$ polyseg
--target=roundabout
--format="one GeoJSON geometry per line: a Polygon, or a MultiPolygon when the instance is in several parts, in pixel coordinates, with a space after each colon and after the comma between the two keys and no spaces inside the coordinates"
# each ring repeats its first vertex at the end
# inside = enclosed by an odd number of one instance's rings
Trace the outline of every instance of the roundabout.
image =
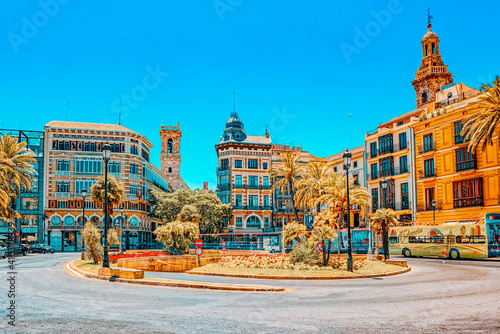
{"type": "MultiPolygon", "coordinates": [[[[89,333],[183,333],[192,332],[217,333],[249,332],[276,333],[302,333],[321,332],[336,333],[467,332],[498,332],[500,328],[498,322],[500,291],[498,280],[500,261],[455,261],[419,258],[408,258],[409,266],[419,269],[402,275],[364,279],[330,281],[326,280],[316,281],[285,280],[279,281],[260,279],[202,276],[177,273],[146,272],[145,276],[149,278],[183,281],[195,283],[278,285],[291,291],[287,293],[255,293],[173,288],[163,288],[123,283],[112,284],[106,281],[85,279],[66,274],[63,263],[74,260],[77,254],[55,254],[16,256],[16,269],[18,273],[17,317],[19,321],[13,333],[36,333],[77,331],[89,333]]],[[[4,281],[8,266],[6,260],[0,260],[4,281]]],[[[0,324],[0,331],[7,327],[6,317],[0,324]]],[[[6,295],[6,286],[2,285],[1,295],[6,295]]]]}

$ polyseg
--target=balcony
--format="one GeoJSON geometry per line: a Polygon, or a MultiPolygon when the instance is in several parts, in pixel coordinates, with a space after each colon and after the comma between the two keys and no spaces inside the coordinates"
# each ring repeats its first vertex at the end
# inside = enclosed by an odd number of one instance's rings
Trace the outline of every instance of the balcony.
{"type": "Polygon", "coordinates": [[[55,175],[58,176],[70,176],[71,174],[71,172],[69,171],[56,170],[55,175]]]}
{"type": "Polygon", "coordinates": [[[238,203],[238,204],[233,205],[233,209],[238,210],[244,210],[245,208],[245,206],[241,204],[238,203]]]}
{"type": "Polygon", "coordinates": [[[424,173],[421,171],[419,171],[420,175],[420,179],[430,178],[432,177],[436,177],[436,174],[434,170],[429,170],[431,171],[425,171],[425,173],[424,173]]]}
{"type": "Polygon", "coordinates": [[[254,205],[249,205],[248,207],[247,205],[247,210],[262,210],[262,206],[254,205]]]}
{"type": "Polygon", "coordinates": [[[55,195],[55,197],[70,197],[70,192],[56,192],[55,195]]]}
{"type": "Polygon", "coordinates": [[[401,202],[396,202],[395,209],[395,211],[404,210],[409,210],[411,206],[411,202],[409,201],[403,201],[401,202]]]}
{"type": "Polygon", "coordinates": [[[223,184],[218,184],[217,186],[217,190],[221,191],[224,190],[229,190],[231,189],[231,185],[227,183],[223,184]]]}
{"type": "Polygon", "coordinates": [[[221,166],[223,167],[218,167],[217,169],[218,173],[219,171],[223,171],[230,170],[230,167],[228,166],[221,166]]]}
{"type": "Polygon", "coordinates": [[[262,185],[261,188],[263,190],[267,190],[271,189],[271,186],[269,185],[262,185]]]}
{"type": "Polygon", "coordinates": [[[141,179],[141,176],[138,174],[129,174],[129,177],[132,179],[141,179]]]}
{"type": "Polygon", "coordinates": [[[245,189],[245,185],[241,184],[233,184],[233,189],[245,189]]]}
{"type": "Polygon", "coordinates": [[[247,184],[247,189],[259,189],[259,185],[253,184],[249,184],[248,186],[247,184]]]}
{"type": "Polygon", "coordinates": [[[477,197],[460,198],[452,200],[454,201],[454,208],[470,207],[477,206],[483,206],[483,196],[475,196],[477,197]]]}
{"type": "Polygon", "coordinates": [[[367,176],[367,180],[369,181],[378,179],[379,177],[378,173],[374,173],[370,174],[370,173],[365,176],[367,176]]]}
{"type": "Polygon", "coordinates": [[[418,150],[419,154],[423,154],[428,152],[435,151],[435,147],[434,143],[430,143],[426,145],[422,145],[418,147],[418,150]]]}
{"type": "MultiPolygon", "coordinates": [[[[417,211],[422,212],[429,211],[433,211],[433,209],[430,203],[428,203],[424,204],[422,203],[417,205],[417,211]]],[[[439,203],[436,203],[436,207],[435,210],[437,211],[442,209],[442,205],[441,202],[437,202],[439,203]]]]}
{"type": "Polygon", "coordinates": [[[409,149],[409,143],[408,141],[406,142],[401,142],[397,144],[395,146],[397,145],[398,149],[398,151],[400,151],[404,150],[409,149]]]}
{"type": "Polygon", "coordinates": [[[461,163],[456,163],[456,170],[457,172],[469,170],[473,170],[477,169],[477,164],[476,160],[468,160],[470,161],[459,162],[461,163]]]}

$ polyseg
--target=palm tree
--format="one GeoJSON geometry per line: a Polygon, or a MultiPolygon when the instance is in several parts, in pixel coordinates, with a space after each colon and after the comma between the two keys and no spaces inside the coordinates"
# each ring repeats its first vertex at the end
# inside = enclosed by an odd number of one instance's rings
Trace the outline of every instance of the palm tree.
{"type": "MultiPolygon", "coordinates": [[[[113,207],[119,205],[124,198],[125,197],[123,184],[120,182],[119,184],[116,180],[113,175],[107,175],[107,187],[108,209],[108,214],[112,215],[113,211],[113,207]]],[[[105,176],[100,176],[95,184],[91,188],[91,196],[93,200],[100,204],[104,204],[105,197],[105,176]]],[[[105,210],[104,205],[103,206],[103,213],[105,210]]]]}
{"type": "Polygon", "coordinates": [[[302,168],[301,177],[296,184],[296,189],[295,200],[298,206],[318,206],[317,211],[320,212],[320,203],[318,200],[320,196],[324,194],[323,183],[328,174],[328,166],[324,163],[320,161],[312,161],[302,168]]]}
{"type": "Polygon", "coordinates": [[[327,240],[333,240],[336,236],[335,230],[331,227],[327,225],[322,225],[314,228],[314,229],[310,237],[311,240],[316,242],[321,243],[322,247],[323,257],[323,265],[325,266],[328,264],[330,256],[330,245],[327,240]]]}
{"type": "Polygon", "coordinates": [[[284,246],[288,246],[292,244],[293,240],[295,240],[298,244],[301,240],[301,236],[302,237],[307,233],[307,229],[304,224],[302,224],[296,221],[292,221],[284,227],[284,236],[283,238],[284,246]]]}
{"type": "Polygon", "coordinates": [[[18,143],[17,139],[9,136],[2,136],[0,139],[0,219],[9,222],[15,230],[12,219],[19,218],[19,213],[10,207],[11,199],[17,197],[22,188],[28,190],[34,185],[36,172],[33,165],[36,161],[32,153],[27,150],[25,142],[18,143]]]}
{"type": "Polygon", "coordinates": [[[465,119],[461,135],[462,136],[470,138],[469,148],[471,152],[475,152],[478,146],[482,143],[481,148],[484,150],[488,144],[493,144],[493,139],[500,128],[500,80],[497,79],[494,86],[489,88],[476,102],[472,103],[469,109],[475,113],[465,119]]]}
{"type": "Polygon", "coordinates": [[[272,187],[273,192],[278,188],[284,195],[288,189],[291,196],[292,209],[295,215],[296,220],[299,220],[298,214],[295,205],[295,188],[294,186],[300,177],[301,173],[297,156],[293,153],[289,152],[282,156],[281,160],[282,164],[277,167],[270,167],[271,176],[274,181],[272,187]]]}
{"type": "Polygon", "coordinates": [[[88,221],[81,233],[85,248],[83,251],[84,257],[89,260],[93,260],[94,263],[98,263],[102,259],[103,253],[103,249],[101,243],[101,234],[97,226],[88,221]]]}
{"type": "Polygon", "coordinates": [[[389,227],[397,224],[396,214],[394,210],[389,208],[390,209],[378,209],[375,214],[371,217],[372,225],[375,229],[378,229],[382,231],[383,244],[385,259],[386,260],[390,258],[389,251],[389,244],[388,235],[389,227]]]}
{"type": "MultiPolygon", "coordinates": [[[[335,230],[337,230],[338,242],[337,246],[338,254],[338,258],[340,258],[340,244],[341,240],[339,230],[339,225],[337,221],[337,215],[330,210],[324,210],[316,215],[314,223],[315,228],[326,225],[335,230]]],[[[323,253],[328,252],[328,259],[330,254],[331,244],[329,238],[326,242],[328,245],[327,249],[323,246],[323,253]]]]}

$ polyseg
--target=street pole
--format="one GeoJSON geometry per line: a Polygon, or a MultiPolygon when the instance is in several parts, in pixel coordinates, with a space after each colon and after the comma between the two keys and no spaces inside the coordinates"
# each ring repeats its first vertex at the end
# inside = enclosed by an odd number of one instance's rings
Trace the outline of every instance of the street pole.
{"type": "MultiPolygon", "coordinates": [[[[86,223],[85,214],[85,203],[86,205],[85,199],[87,195],[87,191],[84,187],[84,189],[82,189],[82,215],[83,229],[85,226],[85,221],[86,223]]],[[[81,238],[81,244],[82,258],[83,260],[84,242],[84,241],[82,237],[81,238]]]]}
{"type": "Polygon", "coordinates": [[[431,205],[432,205],[433,213],[433,224],[437,223],[436,222],[435,216],[436,204],[436,200],[432,200],[431,205]]]}
{"type": "Polygon", "coordinates": [[[107,183],[108,163],[110,158],[111,152],[111,148],[109,144],[105,144],[103,147],[103,153],[105,165],[105,191],[104,208],[105,212],[104,217],[105,221],[104,224],[104,247],[103,264],[103,268],[109,268],[108,244],[107,238],[108,222],[108,210],[107,183]]]}
{"type": "Polygon", "coordinates": [[[352,248],[351,228],[350,223],[350,212],[349,185],[349,169],[351,161],[351,153],[347,150],[343,155],[344,161],[344,165],[346,169],[346,177],[347,185],[346,183],[347,191],[347,221],[348,243],[347,266],[347,270],[351,272],[353,271],[352,248]]]}

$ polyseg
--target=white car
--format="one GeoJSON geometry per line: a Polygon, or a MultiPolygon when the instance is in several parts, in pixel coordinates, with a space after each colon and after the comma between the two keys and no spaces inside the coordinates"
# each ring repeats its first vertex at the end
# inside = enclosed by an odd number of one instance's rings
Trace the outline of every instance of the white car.
{"type": "Polygon", "coordinates": [[[7,249],[4,247],[0,247],[0,257],[2,258],[6,258],[7,249]]]}

